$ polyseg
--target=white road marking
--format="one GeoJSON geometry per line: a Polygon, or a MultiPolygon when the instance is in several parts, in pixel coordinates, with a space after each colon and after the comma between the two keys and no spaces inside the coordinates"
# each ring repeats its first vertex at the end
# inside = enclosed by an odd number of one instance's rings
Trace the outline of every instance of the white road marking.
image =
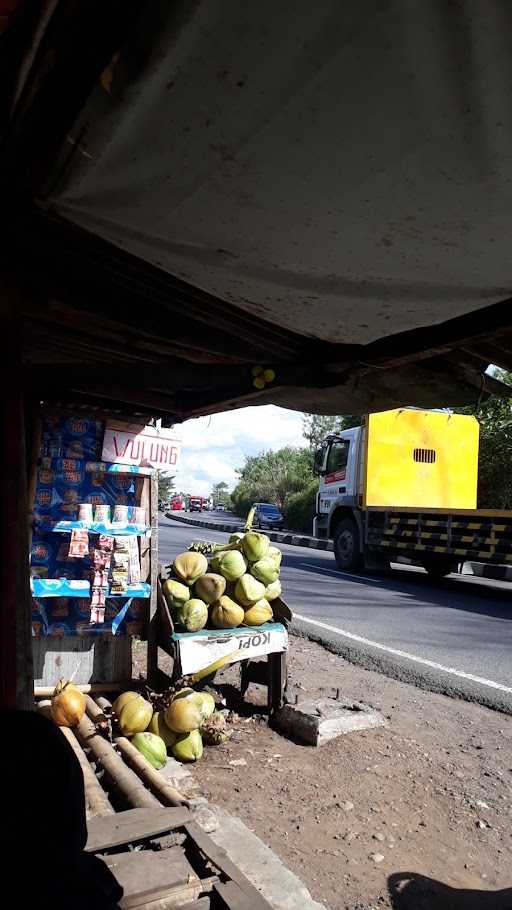
{"type": "Polygon", "coordinates": [[[391,648],[380,643],[373,641],[320,621],[309,618],[294,612],[294,617],[301,621],[321,628],[362,644],[367,645],[384,652],[407,659],[431,668],[504,692],[512,694],[512,688],[503,685],[497,682],[476,676],[472,674],[449,667],[443,665],[398,649],[391,648]]]}
{"type": "Polygon", "coordinates": [[[328,569],[318,565],[303,563],[304,566],[318,570],[335,574],[344,577],[352,578],[359,580],[367,581],[376,584],[382,584],[384,580],[366,576],[359,574],[351,573],[336,569],[328,569]]]}

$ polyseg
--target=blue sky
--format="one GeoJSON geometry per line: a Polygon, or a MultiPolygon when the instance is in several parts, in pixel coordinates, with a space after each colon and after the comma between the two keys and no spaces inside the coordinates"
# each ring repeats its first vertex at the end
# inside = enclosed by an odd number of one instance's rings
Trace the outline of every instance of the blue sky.
{"type": "Polygon", "coordinates": [[[182,439],[183,447],[175,481],[177,490],[199,495],[205,495],[211,492],[213,483],[225,481],[231,490],[237,483],[235,469],[244,464],[244,455],[254,455],[269,449],[277,449],[286,445],[301,446],[306,443],[302,435],[302,413],[268,405],[237,410],[191,420],[175,427],[176,435],[182,439]]]}

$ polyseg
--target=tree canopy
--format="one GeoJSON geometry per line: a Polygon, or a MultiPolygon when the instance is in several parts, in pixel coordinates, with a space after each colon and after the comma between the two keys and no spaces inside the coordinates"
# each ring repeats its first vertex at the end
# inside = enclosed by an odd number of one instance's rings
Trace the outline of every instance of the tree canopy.
{"type": "Polygon", "coordinates": [[[254,501],[271,502],[284,511],[291,495],[303,489],[313,477],[311,456],[308,450],[304,448],[285,447],[275,451],[269,451],[256,456],[247,456],[244,465],[236,471],[240,479],[231,497],[235,511],[239,514],[245,514],[254,501]]]}
{"type": "Polygon", "coordinates": [[[214,505],[222,504],[225,505],[229,502],[229,488],[227,482],[221,481],[212,485],[212,496],[214,501],[214,505]]]}
{"type": "Polygon", "coordinates": [[[175,475],[169,475],[157,469],[156,474],[158,486],[158,496],[159,500],[164,502],[168,501],[175,488],[174,479],[175,481],[175,475]]]}
{"type": "MultiPolygon", "coordinates": [[[[479,473],[478,492],[478,507],[492,509],[512,509],[512,406],[510,400],[492,396],[478,405],[476,409],[469,407],[457,409],[457,413],[474,414],[478,420],[480,425],[479,473]]],[[[512,373],[499,372],[498,379],[512,386],[512,373]]]]}
{"type": "Polygon", "coordinates": [[[305,413],[303,416],[303,435],[307,441],[310,449],[312,452],[316,451],[326,436],[332,433],[338,433],[344,430],[361,425],[361,416],[348,415],[328,416],[305,413]]]}

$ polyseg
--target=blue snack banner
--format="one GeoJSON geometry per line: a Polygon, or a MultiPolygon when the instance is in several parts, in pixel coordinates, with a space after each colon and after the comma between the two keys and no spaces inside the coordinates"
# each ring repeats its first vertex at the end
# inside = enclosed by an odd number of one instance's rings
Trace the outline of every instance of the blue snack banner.
{"type": "Polygon", "coordinates": [[[33,636],[37,638],[115,634],[140,634],[143,628],[145,601],[150,595],[150,585],[143,583],[130,585],[126,595],[107,595],[104,623],[90,623],[90,590],[92,553],[98,542],[98,532],[111,536],[144,535],[148,528],[128,523],[94,523],[90,525],[77,521],[80,503],[91,503],[93,510],[96,505],[109,505],[113,516],[114,505],[126,505],[130,509],[138,504],[143,475],[151,471],[132,466],[112,465],[100,461],[105,423],[81,418],[49,417],[44,420],[34,506],[34,528],[30,558],[33,600],[32,625],[33,636]],[[82,558],[68,556],[71,530],[89,530],[89,553],[82,558]]]}

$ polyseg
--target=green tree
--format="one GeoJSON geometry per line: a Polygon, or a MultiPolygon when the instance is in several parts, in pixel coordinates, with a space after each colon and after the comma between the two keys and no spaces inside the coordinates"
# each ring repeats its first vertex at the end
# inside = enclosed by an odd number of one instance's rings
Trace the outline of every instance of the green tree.
{"type": "Polygon", "coordinates": [[[277,505],[280,509],[285,510],[289,497],[304,488],[313,477],[311,453],[306,449],[286,447],[276,451],[269,451],[256,456],[247,456],[243,467],[237,470],[240,480],[231,496],[234,509],[238,515],[245,515],[254,501],[266,501],[277,505]]]}
{"type": "Polygon", "coordinates": [[[175,481],[175,475],[165,474],[162,470],[157,470],[156,474],[158,486],[158,497],[159,501],[167,502],[175,488],[174,479],[175,481]]]}
{"type": "MultiPolygon", "coordinates": [[[[480,426],[479,471],[478,492],[478,507],[490,509],[512,509],[512,407],[510,399],[492,396],[485,401],[481,402],[477,408],[468,407],[457,409],[457,413],[472,414],[478,419],[480,426]]],[[[512,374],[501,371],[496,375],[501,381],[512,386],[512,374]]]]}
{"type": "Polygon", "coordinates": [[[227,483],[223,481],[213,484],[212,493],[213,498],[214,502],[214,505],[222,504],[227,505],[229,498],[229,488],[227,483]]]}
{"type": "Polygon", "coordinates": [[[333,433],[338,433],[345,429],[347,429],[361,425],[361,416],[347,415],[329,416],[303,413],[303,435],[307,441],[312,452],[316,451],[327,435],[333,433]]]}

